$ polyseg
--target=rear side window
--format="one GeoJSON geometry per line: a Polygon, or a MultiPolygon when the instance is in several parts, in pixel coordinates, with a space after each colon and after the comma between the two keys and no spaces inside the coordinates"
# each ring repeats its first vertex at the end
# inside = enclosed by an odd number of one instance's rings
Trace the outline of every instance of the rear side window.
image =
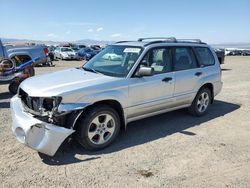
{"type": "Polygon", "coordinates": [[[209,49],[205,47],[196,47],[195,49],[199,59],[200,63],[205,66],[214,65],[215,61],[213,56],[210,50],[211,49],[209,49]]]}
{"type": "Polygon", "coordinates": [[[197,67],[197,64],[193,53],[190,48],[184,47],[176,47],[174,53],[174,70],[176,71],[192,69],[197,67]]]}

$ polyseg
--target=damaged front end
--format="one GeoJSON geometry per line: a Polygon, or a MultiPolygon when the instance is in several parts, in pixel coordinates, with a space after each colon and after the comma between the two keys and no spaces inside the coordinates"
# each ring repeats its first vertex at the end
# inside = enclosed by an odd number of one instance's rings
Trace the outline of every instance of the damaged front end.
{"type": "Polygon", "coordinates": [[[73,127],[77,119],[81,113],[84,105],[77,105],[61,104],[62,98],[60,97],[31,97],[24,91],[20,87],[18,95],[14,96],[11,100],[11,108],[13,125],[12,126],[12,130],[15,135],[17,140],[35,150],[48,155],[53,156],[64,140],[75,131],[73,127]]]}

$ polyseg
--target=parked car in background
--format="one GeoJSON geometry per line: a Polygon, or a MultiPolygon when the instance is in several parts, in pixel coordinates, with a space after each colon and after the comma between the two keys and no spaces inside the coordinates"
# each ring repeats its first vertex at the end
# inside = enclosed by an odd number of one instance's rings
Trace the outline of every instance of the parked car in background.
{"type": "Polygon", "coordinates": [[[238,56],[242,54],[242,51],[240,50],[235,49],[237,50],[232,50],[227,53],[228,56],[238,56]]]}
{"type": "Polygon", "coordinates": [[[101,46],[97,45],[91,45],[90,48],[94,50],[100,51],[101,50],[101,46]]]}
{"type": "Polygon", "coordinates": [[[224,64],[225,56],[225,51],[222,49],[214,49],[215,52],[217,56],[220,63],[220,64],[224,64]]]}
{"type": "Polygon", "coordinates": [[[79,58],[77,51],[76,53],[72,48],[66,47],[59,47],[55,49],[54,53],[55,59],[70,60],[78,60],[79,58]]]}
{"type": "Polygon", "coordinates": [[[78,56],[83,59],[85,60],[89,60],[95,56],[98,52],[95,51],[90,48],[83,48],[78,51],[78,56]]]}
{"type": "Polygon", "coordinates": [[[48,53],[49,51],[47,46],[43,45],[34,45],[30,46],[20,46],[16,47],[16,46],[10,48],[6,50],[7,54],[14,54],[18,55],[25,54],[31,58],[32,59],[37,59],[39,60],[35,63],[38,64],[42,64],[42,65],[47,63],[47,59],[48,53]]]}
{"type": "Polygon", "coordinates": [[[39,57],[33,59],[30,52],[28,53],[27,49],[24,51],[15,50],[11,50],[11,54],[2,43],[1,38],[0,40],[0,84],[9,84],[9,90],[12,94],[16,94],[17,92],[18,87],[22,81],[29,77],[33,76],[35,75],[35,71],[34,67],[37,63],[41,62],[39,61],[39,57]]]}
{"type": "Polygon", "coordinates": [[[80,49],[76,47],[72,47],[72,50],[77,53],[80,49]]]}
{"type": "Polygon", "coordinates": [[[107,53],[101,57],[104,58],[102,59],[114,61],[118,60],[118,61],[122,59],[124,57],[122,55],[114,53],[107,53]]]}
{"type": "Polygon", "coordinates": [[[100,150],[111,144],[119,134],[119,130],[126,128],[127,123],[148,117],[183,108],[187,108],[192,115],[201,116],[207,113],[216,95],[222,90],[221,69],[217,56],[212,48],[199,40],[184,41],[173,38],[144,38],[137,41],[116,43],[107,47],[80,68],[75,68],[47,74],[28,79],[20,85],[19,93],[11,99],[12,130],[18,141],[42,153],[53,156],[61,144],[69,135],[73,134],[80,144],[88,150],[100,150]],[[103,60],[103,56],[114,53],[123,58],[116,61],[103,60]]]}
{"type": "Polygon", "coordinates": [[[54,51],[56,48],[51,46],[49,47],[48,48],[48,55],[51,61],[53,61],[55,59],[54,55],[54,51]]]}
{"type": "Polygon", "coordinates": [[[73,46],[79,49],[82,49],[88,47],[86,45],[82,44],[76,44],[73,46]]]}
{"type": "Polygon", "coordinates": [[[243,50],[241,54],[243,56],[250,56],[250,50],[243,50]]]}

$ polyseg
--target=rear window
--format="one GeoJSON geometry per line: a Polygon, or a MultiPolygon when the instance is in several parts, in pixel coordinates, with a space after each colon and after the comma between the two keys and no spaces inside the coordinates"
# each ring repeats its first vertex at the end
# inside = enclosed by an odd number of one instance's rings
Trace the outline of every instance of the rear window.
{"type": "Polygon", "coordinates": [[[196,47],[195,49],[197,53],[198,57],[200,61],[200,64],[205,66],[214,65],[215,61],[213,56],[210,50],[211,49],[209,49],[205,47],[196,47]]]}

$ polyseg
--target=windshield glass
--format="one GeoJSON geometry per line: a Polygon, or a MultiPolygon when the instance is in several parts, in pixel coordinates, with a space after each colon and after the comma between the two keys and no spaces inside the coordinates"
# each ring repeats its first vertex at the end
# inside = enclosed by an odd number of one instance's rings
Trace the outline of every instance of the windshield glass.
{"type": "Polygon", "coordinates": [[[115,46],[109,46],[95,56],[83,66],[86,69],[91,69],[101,73],[105,75],[116,77],[126,77],[129,72],[137,60],[142,51],[141,47],[120,46],[113,45],[115,46]]]}
{"type": "Polygon", "coordinates": [[[61,48],[61,51],[64,52],[71,52],[74,51],[70,48],[61,48]]]}

